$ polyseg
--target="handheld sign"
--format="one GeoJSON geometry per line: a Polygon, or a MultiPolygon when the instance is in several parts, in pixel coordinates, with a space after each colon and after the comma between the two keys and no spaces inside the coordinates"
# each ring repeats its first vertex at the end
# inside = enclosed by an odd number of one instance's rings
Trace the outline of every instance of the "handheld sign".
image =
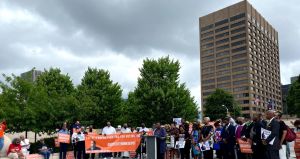
{"type": "Polygon", "coordinates": [[[59,133],[58,136],[58,142],[61,143],[70,143],[70,135],[68,134],[59,133]]]}
{"type": "Polygon", "coordinates": [[[241,153],[245,153],[250,154],[248,153],[253,153],[252,148],[251,150],[251,145],[249,141],[245,141],[241,139],[237,139],[237,141],[239,145],[241,153]]]}

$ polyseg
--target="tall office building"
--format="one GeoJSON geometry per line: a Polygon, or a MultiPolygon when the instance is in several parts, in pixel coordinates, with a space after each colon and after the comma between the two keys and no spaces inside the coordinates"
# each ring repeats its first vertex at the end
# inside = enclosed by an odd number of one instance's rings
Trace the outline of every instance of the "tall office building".
{"type": "Polygon", "coordinates": [[[42,71],[36,70],[33,69],[33,70],[26,72],[25,72],[21,74],[21,78],[22,78],[30,82],[32,82],[37,81],[35,80],[39,77],[38,76],[42,74],[42,71]]]}
{"type": "Polygon", "coordinates": [[[201,68],[201,88],[202,106],[207,96],[214,92],[216,88],[221,88],[233,94],[236,100],[242,108],[242,114],[247,117],[253,116],[253,114],[260,112],[265,112],[268,108],[268,106],[278,110],[282,109],[280,75],[279,60],[278,33],[252,6],[245,0],[202,17],[200,17],[200,46],[201,68]]]}

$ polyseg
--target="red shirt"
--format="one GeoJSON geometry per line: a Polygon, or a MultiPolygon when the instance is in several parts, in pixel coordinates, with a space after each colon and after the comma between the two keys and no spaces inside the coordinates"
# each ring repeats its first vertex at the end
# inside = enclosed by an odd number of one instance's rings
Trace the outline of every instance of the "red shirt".
{"type": "Polygon", "coordinates": [[[21,146],[20,144],[10,144],[9,148],[7,152],[7,155],[13,151],[11,150],[15,150],[15,152],[20,152],[22,147],[21,146]]]}
{"type": "Polygon", "coordinates": [[[4,133],[6,129],[6,122],[2,122],[0,125],[0,137],[1,139],[4,135],[4,133]]]}

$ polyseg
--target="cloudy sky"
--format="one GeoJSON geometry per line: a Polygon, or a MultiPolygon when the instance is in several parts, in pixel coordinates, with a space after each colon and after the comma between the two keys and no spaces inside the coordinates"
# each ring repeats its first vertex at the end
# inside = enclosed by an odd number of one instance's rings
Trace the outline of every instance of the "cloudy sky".
{"type": "MultiPolygon", "coordinates": [[[[134,89],[142,62],[146,57],[153,58],[169,55],[173,58],[180,60],[182,66],[181,73],[181,82],[185,82],[199,104],[200,100],[200,74],[198,18],[207,14],[240,1],[238,0],[191,0],[187,1],[177,0],[168,1],[164,0],[55,0],[45,1],[41,0],[0,0],[0,73],[13,74],[18,75],[35,67],[40,70],[47,69],[51,67],[59,67],[63,72],[69,74],[75,84],[79,84],[84,73],[88,66],[109,70],[114,81],[120,83],[124,90],[123,94],[125,98],[128,92],[134,89]]],[[[281,80],[283,84],[289,83],[289,78],[300,73],[300,53],[298,48],[300,40],[300,23],[298,19],[300,14],[299,0],[276,1],[272,0],[249,0],[252,5],[276,28],[279,33],[281,72],[281,80]]]]}

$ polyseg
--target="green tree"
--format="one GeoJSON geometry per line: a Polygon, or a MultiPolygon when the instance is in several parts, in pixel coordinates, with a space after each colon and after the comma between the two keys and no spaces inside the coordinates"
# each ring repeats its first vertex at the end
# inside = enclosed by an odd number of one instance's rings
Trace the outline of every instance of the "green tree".
{"type": "Polygon", "coordinates": [[[181,117],[187,120],[194,120],[197,116],[197,111],[196,104],[193,97],[191,97],[190,91],[186,87],[184,83],[180,84],[179,78],[180,62],[172,60],[168,57],[164,57],[157,60],[151,59],[147,59],[143,61],[143,65],[140,71],[141,77],[138,78],[138,82],[137,86],[133,92],[129,93],[128,98],[128,102],[127,106],[129,111],[130,122],[136,125],[142,122],[146,123],[148,125],[152,124],[155,122],[159,121],[163,123],[170,123],[173,117],[181,117]]]}
{"type": "Polygon", "coordinates": [[[82,80],[80,85],[78,86],[78,90],[77,97],[80,103],[80,112],[82,112],[80,118],[84,120],[83,122],[87,124],[92,124],[98,127],[103,127],[107,121],[111,121],[113,125],[117,124],[121,124],[119,120],[121,114],[122,108],[122,89],[118,83],[114,83],[110,78],[109,72],[101,69],[92,68],[88,68],[82,80]]]}
{"type": "Polygon", "coordinates": [[[24,80],[21,78],[13,75],[9,76],[4,75],[5,83],[0,84],[2,94],[0,96],[1,113],[1,117],[5,118],[7,120],[10,131],[15,132],[21,132],[30,130],[34,130],[36,125],[40,121],[37,119],[37,115],[35,111],[38,108],[31,104],[37,102],[33,97],[34,94],[39,94],[32,83],[24,80]]]}
{"type": "Polygon", "coordinates": [[[218,119],[225,117],[227,112],[226,107],[227,107],[230,114],[230,115],[235,117],[240,115],[241,108],[240,107],[234,99],[234,98],[231,94],[227,92],[222,89],[216,89],[215,92],[208,96],[204,105],[204,115],[209,117],[213,120],[218,119]]]}
{"type": "Polygon", "coordinates": [[[288,110],[288,114],[297,115],[299,118],[300,116],[300,76],[299,76],[297,81],[293,82],[290,87],[288,92],[287,101],[288,110]]]}
{"type": "Polygon", "coordinates": [[[49,70],[45,70],[38,78],[36,82],[36,86],[40,91],[43,100],[41,100],[38,104],[40,108],[38,109],[38,113],[40,116],[40,121],[43,121],[38,126],[40,130],[50,133],[60,126],[65,121],[72,121],[79,115],[78,108],[79,107],[78,102],[75,97],[76,91],[69,75],[62,74],[60,69],[56,68],[50,68],[49,70]]]}

